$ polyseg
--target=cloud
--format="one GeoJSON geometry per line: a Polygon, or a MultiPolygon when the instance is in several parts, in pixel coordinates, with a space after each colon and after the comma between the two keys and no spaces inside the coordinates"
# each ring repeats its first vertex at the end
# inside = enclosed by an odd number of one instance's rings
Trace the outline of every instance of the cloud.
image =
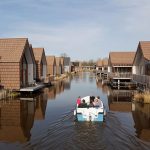
{"type": "Polygon", "coordinates": [[[139,40],[149,40],[150,38],[149,30],[150,22],[150,0],[102,0],[104,1],[96,0],[76,0],[72,1],[68,0],[27,0],[22,2],[19,0],[5,0],[0,3],[0,16],[2,20],[0,26],[1,30],[0,33],[2,37],[12,37],[24,36],[29,38],[34,47],[41,46],[45,48],[47,54],[54,54],[59,55],[64,52],[65,52],[69,55],[74,59],[95,59],[101,57],[107,57],[110,50],[136,50],[137,44],[139,40]]]}
{"type": "MultiPolygon", "coordinates": [[[[98,49],[100,45],[96,43],[100,43],[101,39],[103,39],[104,30],[106,29],[102,28],[96,24],[91,23],[87,25],[85,24],[79,24],[81,25],[73,24],[69,24],[62,26],[58,26],[52,27],[44,24],[32,23],[28,22],[20,24],[14,30],[14,32],[11,31],[11,36],[23,37],[21,36],[29,37],[29,42],[33,43],[33,47],[41,46],[45,47],[46,53],[50,55],[50,54],[54,53],[58,55],[59,55],[64,52],[71,56],[74,59],[87,59],[87,57],[84,53],[89,54],[88,56],[92,55],[91,56],[91,60],[92,58],[94,48],[95,49],[99,50],[98,49]],[[97,48],[94,47],[96,46],[97,48]]],[[[10,31],[9,31],[5,34],[8,36],[10,35],[10,31]]]]}

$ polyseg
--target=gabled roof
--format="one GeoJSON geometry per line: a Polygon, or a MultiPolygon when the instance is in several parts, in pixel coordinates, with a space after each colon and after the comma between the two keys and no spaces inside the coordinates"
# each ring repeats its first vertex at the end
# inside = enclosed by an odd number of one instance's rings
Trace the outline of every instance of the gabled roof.
{"type": "Polygon", "coordinates": [[[25,48],[26,44],[28,41],[28,39],[26,38],[8,38],[4,39],[0,39],[0,62],[20,62],[21,58],[25,48]]]}
{"type": "Polygon", "coordinates": [[[56,66],[60,66],[61,62],[60,61],[60,57],[55,57],[56,61],[56,66]]]}
{"type": "Polygon", "coordinates": [[[55,56],[46,56],[47,64],[48,65],[54,65],[55,61],[55,56]]]}
{"type": "Polygon", "coordinates": [[[34,65],[36,62],[33,51],[32,44],[29,44],[30,52],[31,52],[31,56],[33,60],[34,65]]]}
{"type": "Polygon", "coordinates": [[[133,63],[133,61],[135,56],[135,52],[110,52],[109,54],[109,58],[112,65],[124,65],[122,66],[127,65],[132,65],[133,63]]]}
{"type": "Polygon", "coordinates": [[[44,52],[44,48],[33,48],[33,51],[35,59],[38,63],[40,63],[42,59],[42,56],[44,52]]]}
{"type": "Polygon", "coordinates": [[[104,59],[103,60],[103,66],[108,66],[108,59],[106,58],[104,59]]]}
{"type": "Polygon", "coordinates": [[[108,66],[108,59],[106,58],[104,59],[99,59],[97,62],[97,66],[99,67],[108,66]]]}
{"type": "Polygon", "coordinates": [[[143,54],[144,58],[147,58],[145,59],[150,60],[150,41],[140,41],[139,44],[143,54]]]}
{"type": "Polygon", "coordinates": [[[97,62],[97,66],[100,67],[102,67],[103,63],[102,59],[99,59],[97,62]]]}

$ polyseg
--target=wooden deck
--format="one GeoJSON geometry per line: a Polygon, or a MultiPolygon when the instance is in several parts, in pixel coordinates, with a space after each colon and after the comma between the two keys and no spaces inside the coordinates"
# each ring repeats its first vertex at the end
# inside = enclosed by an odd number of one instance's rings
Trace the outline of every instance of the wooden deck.
{"type": "Polygon", "coordinates": [[[97,71],[96,72],[97,77],[101,78],[102,79],[108,79],[108,71],[104,70],[104,71],[99,70],[97,71]]]}
{"type": "Polygon", "coordinates": [[[30,87],[21,88],[20,91],[21,92],[32,92],[42,89],[44,86],[44,84],[38,84],[38,85],[30,87]]]}

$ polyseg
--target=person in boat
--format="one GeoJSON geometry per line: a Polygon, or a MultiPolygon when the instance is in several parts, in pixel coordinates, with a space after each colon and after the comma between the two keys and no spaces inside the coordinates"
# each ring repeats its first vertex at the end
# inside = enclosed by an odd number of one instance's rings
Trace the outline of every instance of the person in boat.
{"type": "Polygon", "coordinates": [[[89,107],[94,107],[93,100],[91,98],[90,101],[89,107]]]}
{"type": "Polygon", "coordinates": [[[77,104],[78,107],[81,102],[81,100],[80,96],[79,96],[76,102],[77,104]]]}
{"type": "Polygon", "coordinates": [[[101,107],[102,105],[102,103],[99,96],[97,96],[94,100],[94,101],[93,103],[95,107],[101,107]]]}
{"type": "Polygon", "coordinates": [[[87,108],[87,102],[86,104],[84,99],[81,101],[83,102],[79,104],[78,107],[81,108],[87,108]]]}

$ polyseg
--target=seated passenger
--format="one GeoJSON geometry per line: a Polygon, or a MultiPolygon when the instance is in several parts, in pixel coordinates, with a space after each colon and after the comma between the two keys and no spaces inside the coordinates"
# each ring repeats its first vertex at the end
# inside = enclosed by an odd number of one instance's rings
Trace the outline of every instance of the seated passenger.
{"type": "Polygon", "coordinates": [[[93,104],[95,105],[93,106],[100,107],[102,106],[102,104],[99,96],[97,96],[94,100],[93,104]]]}
{"type": "Polygon", "coordinates": [[[94,101],[95,97],[96,96],[90,96],[90,100],[94,101]]]}
{"type": "Polygon", "coordinates": [[[84,99],[83,98],[82,103],[80,103],[78,107],[81,108],[87,108],[87,102],[86,104],[84,99]]]}
{"type": "Polygon", "coordinates": [[[76,102],[77,104],[78,107],[81,102],[81,100],[80,96],[79,96],[76,102]]]}
{"type": "Polygon", "coordinates": [[[94,107],[93,100],[91,98],[90,102],[89,107],[94,107]]]}

